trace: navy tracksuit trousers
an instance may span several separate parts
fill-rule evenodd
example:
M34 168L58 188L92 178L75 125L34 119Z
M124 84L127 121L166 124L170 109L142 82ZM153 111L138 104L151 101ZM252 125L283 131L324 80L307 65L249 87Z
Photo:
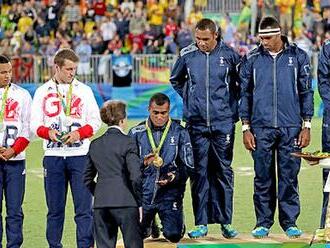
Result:
M293 128L253 128L253 132L256 142L256 150L252 152L254 163L255 176L254 181L254 202L256 218L257 219L256 226L261 226L269 228L273 225L276 206L276 202L278 199L279 215L279 221L283 231L292 226L296 226L296 220L300 213L300 207L298 189L298 176L301 161L299 158L293 157L290 153L302 150L297 146L297 141L301 128L291 127ZM278 177L278 187L276 184L276 168ZM277 167L275 166L277 161Z
M325 120L323 120L322 131L322 151L325 152L330 152L330 124ZM327 207L329 199L329 193L327 192L323 192L323 201L322 208L321 219L320 228L324 228L325 226L326 215ZM324 187L330 170L328 169L323 169L323 187Z
M7 248L20 248L23 242L23 216L22 206L25 190L25 180L26 176L25 169L25 160L21 160L17 161L0 161L0 201L0 213L2 213L2 204L3 196L5 197L6 205L6 228ZM1 241L3 232L2 215L0 215L0 247L2 248Z
M192 144L195 164L195 168L190 174L191 189L193 208L195 219L195 225L203 225L215 223L227 224L231 224L232 220L233 200L233 187L234 179L231 164L233 156L234 132L235 128L234 124L213 127L215 126L210 127L194 125L188 125L188 129Z
M182 201L164 200L160 200L159 202L154 204L148 205L143 204L143 217L142 222L143 234L145 238L151 234L151 229L152 223L156 214L158 213L161 223L162 227L162 231L165 238L172 242L176 243L180 241L180 239L184 236L185 228L184 223L183 206Z
M47 227L46 234L49 245L50 248L62 248L61 240L62 238L65 210L66 200L68 188L68 184L70 184L74 206L75 216L76 230L77 248L89 248L94 244L92 232L93 221L92 216L92 195L84 184L83 181L83 174L86 163L86 156L61 157L53 156L45 156L43 161L44 171L44 184L48 209L47 220Z

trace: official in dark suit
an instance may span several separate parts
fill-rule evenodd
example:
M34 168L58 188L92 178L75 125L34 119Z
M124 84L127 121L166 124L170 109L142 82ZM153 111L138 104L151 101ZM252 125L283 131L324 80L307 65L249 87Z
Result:
M105 103L100 112L102 121L109 126L108 130L100 137L96 139L91 143L88 155L88 161L84 177L84 182L94 196L94 226L96 243L98 248L115 248L117 239L118 227L120 227L123 237L125 248L143 248L143 242L141 229L142 213L141 201L142 195L142 187L140 161L136 144L134 140L122 132L127 126L126 112L125 111L126 106L123 102L115 101L109 101ZM97 179L95 183L94 179L97 174Z

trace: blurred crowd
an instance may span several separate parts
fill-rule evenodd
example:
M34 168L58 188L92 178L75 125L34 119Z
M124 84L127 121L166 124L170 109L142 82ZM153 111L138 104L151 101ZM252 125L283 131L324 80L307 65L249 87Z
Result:
M190 30L192 23L195 23L197 17L195 13L187 18L183 16L184 1L175 0L171 1L154 0L142 1L125 0L121 1L111 0L83 0L79 1L73 0L45 0L9 1L3 0L0 19L0 53L6 54L10 56L24 54L52 56L59 48L66 47L74 48L83 60L92 54L120 54L124 53L137 54L143 53L152 54L162 53L175 54L177 50L191 43L193 38Z
M50 57L60 48L69 47L76 50L82 61L88 61L92 54L176 54L179 50L193 41L192 31L195 23L203 17L202 8L208 0L194 0L187 15L184 10L187 0L30 0L0 0L1 11L0 20L0 53L10 56L21 55L40 55ZM273 15L278 17L285 32L291 40L296 42L310 54L319 49L324 40L330 37L330 0L243 0L241 11L235 21L232 14L224 14L219 23L222 29L222 35L225 42L231 45L243 55L257 43L256 34L258 23L263 15Z
M232 24L231 20L228 16L222 26L223 28L224 37L227 43L231 43L234 47L239 47L241 53L246 53L252 46L258 42L256 39L257 29L262 16L269 15L275 16L280 22L284 35L287 35L290 41L294 42L311 56L313 52L318 52L324 41L330 38L330 0L242 0L242 9L236 25Z

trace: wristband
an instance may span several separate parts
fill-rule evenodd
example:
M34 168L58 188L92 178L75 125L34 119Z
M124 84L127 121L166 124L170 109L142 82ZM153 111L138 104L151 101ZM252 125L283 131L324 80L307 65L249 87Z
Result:
M306 128L311 129L311 122L309 121L304 121L303 126L303 128Z
M248 124L243 124L242 127L242 132L244 133L246 131L250 130L250 125Z

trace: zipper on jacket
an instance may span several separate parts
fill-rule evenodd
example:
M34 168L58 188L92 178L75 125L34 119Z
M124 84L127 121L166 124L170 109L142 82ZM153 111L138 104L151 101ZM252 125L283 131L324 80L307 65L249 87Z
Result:
M228 67L226 68L225 81L227 92L229 92L229 85L228 80L229 68Z
M158 191L158 187L159 187L157 182L159 181L160 173L160 168L157 168L156 171L156 179L154 185L153 196L151 202L151 204L153 204L156 197L157 191Z
M274 123L274 127L276 128L278 124L277 121L277 84L276 79L277 81L276 74L276 59L277 55L273 60L274 60L273 71L273 103L274 107L273 105Z
M151 202L151 204L153 204L157 193L158 189L159 186L157 182L159 181L160 173L160 168L157 168L156 171L156 178L154 184L153 194ZM160 139L162 132L160 131L156 131L155 133L156 139L154 139L157 146L159 145Z
M206 113L207 125L209 128L210 124L209 107L209 54L206 54L207 57L205 58L207 59L206 62Z
M253 68L253 85L254 83L253 93L254 95L256 88L256 70L257 69Z
M294 68L294 77L295 87L295 91L298 97L298 93L297 78L297 68Z
M189 87L190 85L192 82L192 80L190 72L190 68L187 68L187 71L189 80ZM189 88L188 86L189 90L190 90L190 86Z

